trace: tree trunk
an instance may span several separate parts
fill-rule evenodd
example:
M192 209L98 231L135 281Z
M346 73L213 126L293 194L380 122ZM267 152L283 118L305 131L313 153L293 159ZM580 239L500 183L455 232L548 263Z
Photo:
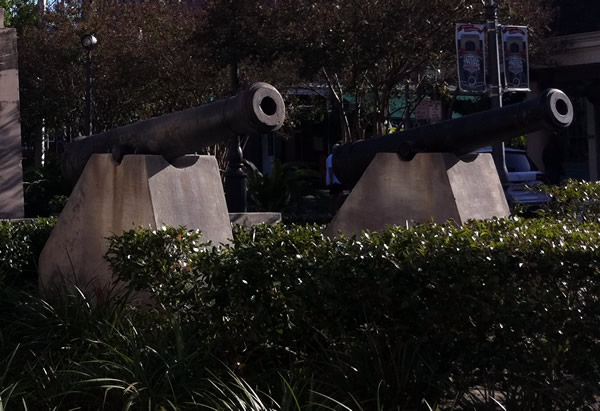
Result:
M34 133L34 155L35 165L38 167L44 167L45 161L48 145L48 140L43 123L37 127Z
M350 126L345 108L344 107L344 98L342 86L335 75L335 84L332 80L324 68L321 68L330 91L331 100L336 106L340 122L340 140L344 143L350 142L352 138L350 130Z

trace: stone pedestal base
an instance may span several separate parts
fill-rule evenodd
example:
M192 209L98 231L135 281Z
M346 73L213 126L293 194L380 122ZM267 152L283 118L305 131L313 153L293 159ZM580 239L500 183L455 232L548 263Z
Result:
M398 225L405 226L433 220L441 223L451 219L460 225L470 219L484 219L509 216L510 212L500 181L490 154L473 155L468 161L462 161L452 154L438 153L424 153L416 155L412 161L403 161L394 153L378 153L325 231L328 236L335 236L340 231L346 235L359 234L364 230L379 231L390 225Z
M104 258L108 244L106 237L137 227L158 228L163 225L178 226L202 230L204 240L217 244L229 242L232 236L231 228L217 163L213 156L183 156L170 165L161 156L149 155L129 155L124 157L121 164L117 165L109 154L95 154L88 162L40 256L39 267L40 287L47 287L58 281L72 282L87 292L104 291L113 284L113 276Z

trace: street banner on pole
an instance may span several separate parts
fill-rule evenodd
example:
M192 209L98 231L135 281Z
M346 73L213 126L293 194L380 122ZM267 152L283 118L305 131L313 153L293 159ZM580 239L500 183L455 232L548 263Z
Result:
M506 91L530 91L529 86L528 42L528 30L527 26L503 26L502 30L504 66L504 82Z
M485 25L481 24L474 24L456 23L456 39L459 87L462 93L478 94L486 92L485 70Z

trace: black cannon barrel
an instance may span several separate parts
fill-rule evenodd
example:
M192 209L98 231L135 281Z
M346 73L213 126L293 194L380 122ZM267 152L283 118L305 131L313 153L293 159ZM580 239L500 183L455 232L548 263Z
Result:
M248 89L232 97L205 105L157 117L131 124L91 136L79 138L66 146L62 164L62 171L66 179L74 183L78 179L91 155L97 153L112 153L117 161L121 160L123 154L158 154L170 161L183 155L197 152L234 136L262 134L277 130L282 126L285 118L285 106L280 93L272 86L266 83L254 83Z
M333 166L335 175L345 187L351 188L356 184L374 157L378 153L398 153L404 160L410 160L418 153L428 153L439 152L452 153L459 156L469 153L512 137L539 130L566 127L571 124L573 117L573 109L571 101L561 90L549 89L536 98L501 108L486 111L430 125L347 144L337 147L333 154Z

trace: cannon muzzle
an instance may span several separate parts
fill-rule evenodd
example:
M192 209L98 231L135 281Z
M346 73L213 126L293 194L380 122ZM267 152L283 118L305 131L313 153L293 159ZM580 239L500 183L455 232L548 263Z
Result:
M336 177L348 188L352 188L358 181L377 153L398 153L403 160L410 160L418 153L451 153L460 156L499 142L509 138L544 129L552 129L568 127L573 120L573 107L571 101L562 91L555 89L548 89L537 98L501 108L481 112L463 117L409 130L347 144L337 147L333 154L333 166Z
M255 83L247 90L240 93L236 96L201 106L149 119L90 136L80 138L66 146L62 166L64 177L73 183L77 181L91 155L97 153L111 153L118 163L124 154L154 154L161 155L169 161L186 154L194 153L235 136L262 134L274 131L281 127L285 118L285 106L280 93L271 85L264 83Z

